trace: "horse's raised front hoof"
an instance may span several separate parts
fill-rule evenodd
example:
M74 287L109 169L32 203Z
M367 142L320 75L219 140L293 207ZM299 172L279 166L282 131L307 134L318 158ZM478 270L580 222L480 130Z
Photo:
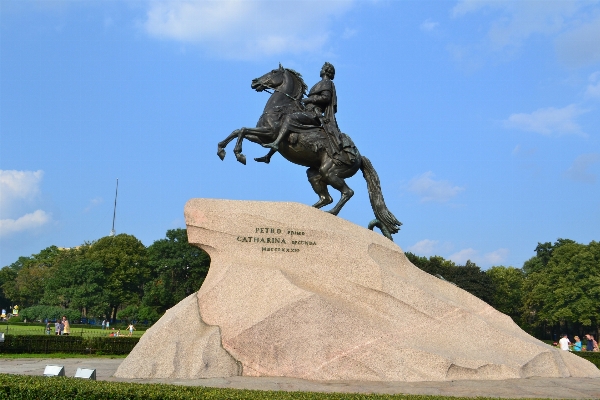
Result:
M271 163L270 162L270 157L266 156L261 157L255 158L253 159L257 162L263 162L267 164Z
M223 149L225 148L219 148L217 154L221 160L224 160L226 153L227 152Z
M243 164L246 165L246 159L245 155L241 154L236 154L236 160Z

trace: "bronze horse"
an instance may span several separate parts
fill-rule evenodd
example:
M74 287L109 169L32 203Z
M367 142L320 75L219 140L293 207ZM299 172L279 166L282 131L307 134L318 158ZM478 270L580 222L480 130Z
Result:
M353 190L347 186L345 179L351 177L360 169L367 183L370 202L376 218L369 224L369 228L379 227L385 236L392 240L391 234L397 233L401 224L385 205L378 176L369 159L361 155L352 144L352 156L343 163L337 162L328 153L328 137L321 127L304 133L292 134L289 139L281 142L278 150L284 158L296 164L308 167L307 172L308 180L319 199L312 207L320 208L334 202L326 186L330 185L341 193L341 197L337 204L328 212L336 216L345 204L354 194ZM234 131L226 138L218 144L218 155L222 161L225 157L225 148L233 139L238 138L233 151L239 162L246 164L246 158L242 153L243 138L262 145L274 141L277 136L284 114L299 111L301 106L299 102L307 88L300 74L291 69L280 67L273 70L258 78L252 80L251 88L259 92L269 89L273 91L255 128L241 128ZM255 160L268 162L269 156Z

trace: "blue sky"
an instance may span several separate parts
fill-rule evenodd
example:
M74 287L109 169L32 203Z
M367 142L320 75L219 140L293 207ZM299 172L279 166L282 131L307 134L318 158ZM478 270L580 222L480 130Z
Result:
M318 81L320 67L326 60L335 65L339 124L378 171L387 205L404 225L394 240L404 249L420 255L439 255L463 264L468 258L484 268L499 265L522 267L538 243L566 237L584 243L600 239L600 1L308 1L304 2L234 1L205 2L195 1L5 1L0 3L0 267L52 245L71 247L106 236L111 230L115 181L120 180L115 231L135 235L147 245L164 236L167 229L184 227L183 206L188 199L198 197L314 203L317 199L306 179L305 170L276 155L269 166L251 161L245 166L235 161L231 146L224 162L216 156L217 143L238 127L254 127L269 95L251 90L250 81L277 67L279 62L302 73L309 87ZM364 180L360 173L347 181L356 194L338 216L364 226L373 218ZM264 153L263 148L247 142L243 149L249 160Z

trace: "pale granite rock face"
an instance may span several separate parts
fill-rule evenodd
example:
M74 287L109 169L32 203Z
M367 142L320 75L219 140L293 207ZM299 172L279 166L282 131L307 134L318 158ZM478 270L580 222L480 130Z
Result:
M128 379L172 378L185 379L210 378L237 375L241 375L241 366L222 348L219 328L214 326L208 326L201 319L198 309L197 294L192 294L172 308L167 311L163 317L144 334L134 349L120 365L115 373L116 377Z
M535 376L554 377L600 377L600 370L580 357L552 348L524 332L508 317L472 295L413 266L399 247L379 234L303 204L199 199L187 202L185 212L189 241L207 251L211 257L210 271L197 296L197 310L189 297L172 309L148 332L117 372L117 377L188 377L245 375L250 376L283 376L317 380L435 381L466 379L503 379ZM152 348L172 345L166 360L148 362ZM168 335L159 334L161 328L180 318L184 322L181 332L170 329Z

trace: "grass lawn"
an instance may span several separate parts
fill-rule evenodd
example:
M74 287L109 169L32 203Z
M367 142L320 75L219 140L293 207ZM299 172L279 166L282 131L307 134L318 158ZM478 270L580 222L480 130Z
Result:
M45 332L45 327L38 325L14 325L0 324L0 333L3 333L13 335L43 335ZM95 337L102 336L107 336L111 333L116 332L116 328L113 332L112 328L109 330L104 330L95 328L87 327L72 326L70 335L75 336L83 336L87 337L91 336ZM143 330L134 330L132 337L141 337L145 331ZM129 332L123 329L121 332L121 336L128 336ZM52 329L50 334L54 335L54 325L51 324Z
M166 399L177 400L210 399L251 400L400 400L474 400L474 397L455 397L430 395L380 394L334 393L300 392L268 391L187 386L164 384L95 381L73 378L50 378L38 376L28 376L0 374L0 398L11 398L23 400L70 399L85 399L94 400L99 399L158 400ZM477 400L490 400L498 398L482 397L477 397Z

